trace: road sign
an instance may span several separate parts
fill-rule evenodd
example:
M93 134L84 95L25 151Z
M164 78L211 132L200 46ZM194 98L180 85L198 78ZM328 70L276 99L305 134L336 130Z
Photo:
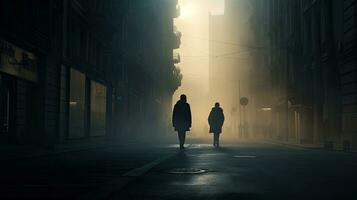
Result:
M240 104L243 106L244 106L248 105L249 101L248 98L244 97L243 96L240 100Z

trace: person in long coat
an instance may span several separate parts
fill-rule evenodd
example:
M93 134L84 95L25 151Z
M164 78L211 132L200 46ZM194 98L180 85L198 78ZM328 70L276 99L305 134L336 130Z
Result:
M215 107L213 107L210 113L208 118L208 122L210 126L210 130L209 132L214 134L213 137L213 146L217 148L219 147L219 137L222 131L222 127L224 123L225 118L224 117L223 109L221 108L219 102L215 103Z
M192 125L192 119L190 106L187 102L187 98L184 94L180 96L180 100L174 105L172 121L173 126L178 133L179 142L180 146L180 149L184 149L185 140L186 136L186 131L189 131Z

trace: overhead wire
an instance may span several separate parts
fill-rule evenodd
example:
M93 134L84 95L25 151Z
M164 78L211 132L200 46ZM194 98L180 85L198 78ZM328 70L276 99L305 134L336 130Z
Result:
M207 38L200 37L196 36L192 36L184 34L186 35L183 37L188 38L202 40L208 41L211 42L223 44L232 46L236 46L243 47L251 49L264 49L264 47L258 46L253 46L249 45L241 44L234 42L225 41L215 40Z

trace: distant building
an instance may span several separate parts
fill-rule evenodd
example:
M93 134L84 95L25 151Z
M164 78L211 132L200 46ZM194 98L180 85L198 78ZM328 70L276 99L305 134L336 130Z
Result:
M209 18L209 75L210 95L212 98L212 102L217 101L221 102L229 111L235 107L239 109L239 81L240 83L241 96L250 96L249 85L248 83L250 78L248 75L251 62L250 51L252 50L250 46L251 33L249 27L250 14L251 14L248 0L225 0L225 10L224 15L210 15ZM240 117L236 117L234 118L227 118L227 126L233 126ZM231 128L233 131L234 127ZM237 134L232 132L232 134Z

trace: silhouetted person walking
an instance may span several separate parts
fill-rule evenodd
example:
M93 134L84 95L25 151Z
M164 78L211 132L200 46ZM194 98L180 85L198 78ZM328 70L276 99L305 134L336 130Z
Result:
M186 131L189 131L192 123L191 113L190 106L187 102L187 98L184 94L180 96L180 100L176 103L174 107L172 120L173 126L175 129L175 131L178 131L178 136L180 145L180 149L184 149L185 138L186 136Z
M221 108L219 102L215 103L215 107L213 107L209 115L208 120L210 127L210 133L212 133L214 134L213 139L213 143L214 147L218 148L219 146L219 137L222 131L222 127L224 123L224 118L223 109Z

